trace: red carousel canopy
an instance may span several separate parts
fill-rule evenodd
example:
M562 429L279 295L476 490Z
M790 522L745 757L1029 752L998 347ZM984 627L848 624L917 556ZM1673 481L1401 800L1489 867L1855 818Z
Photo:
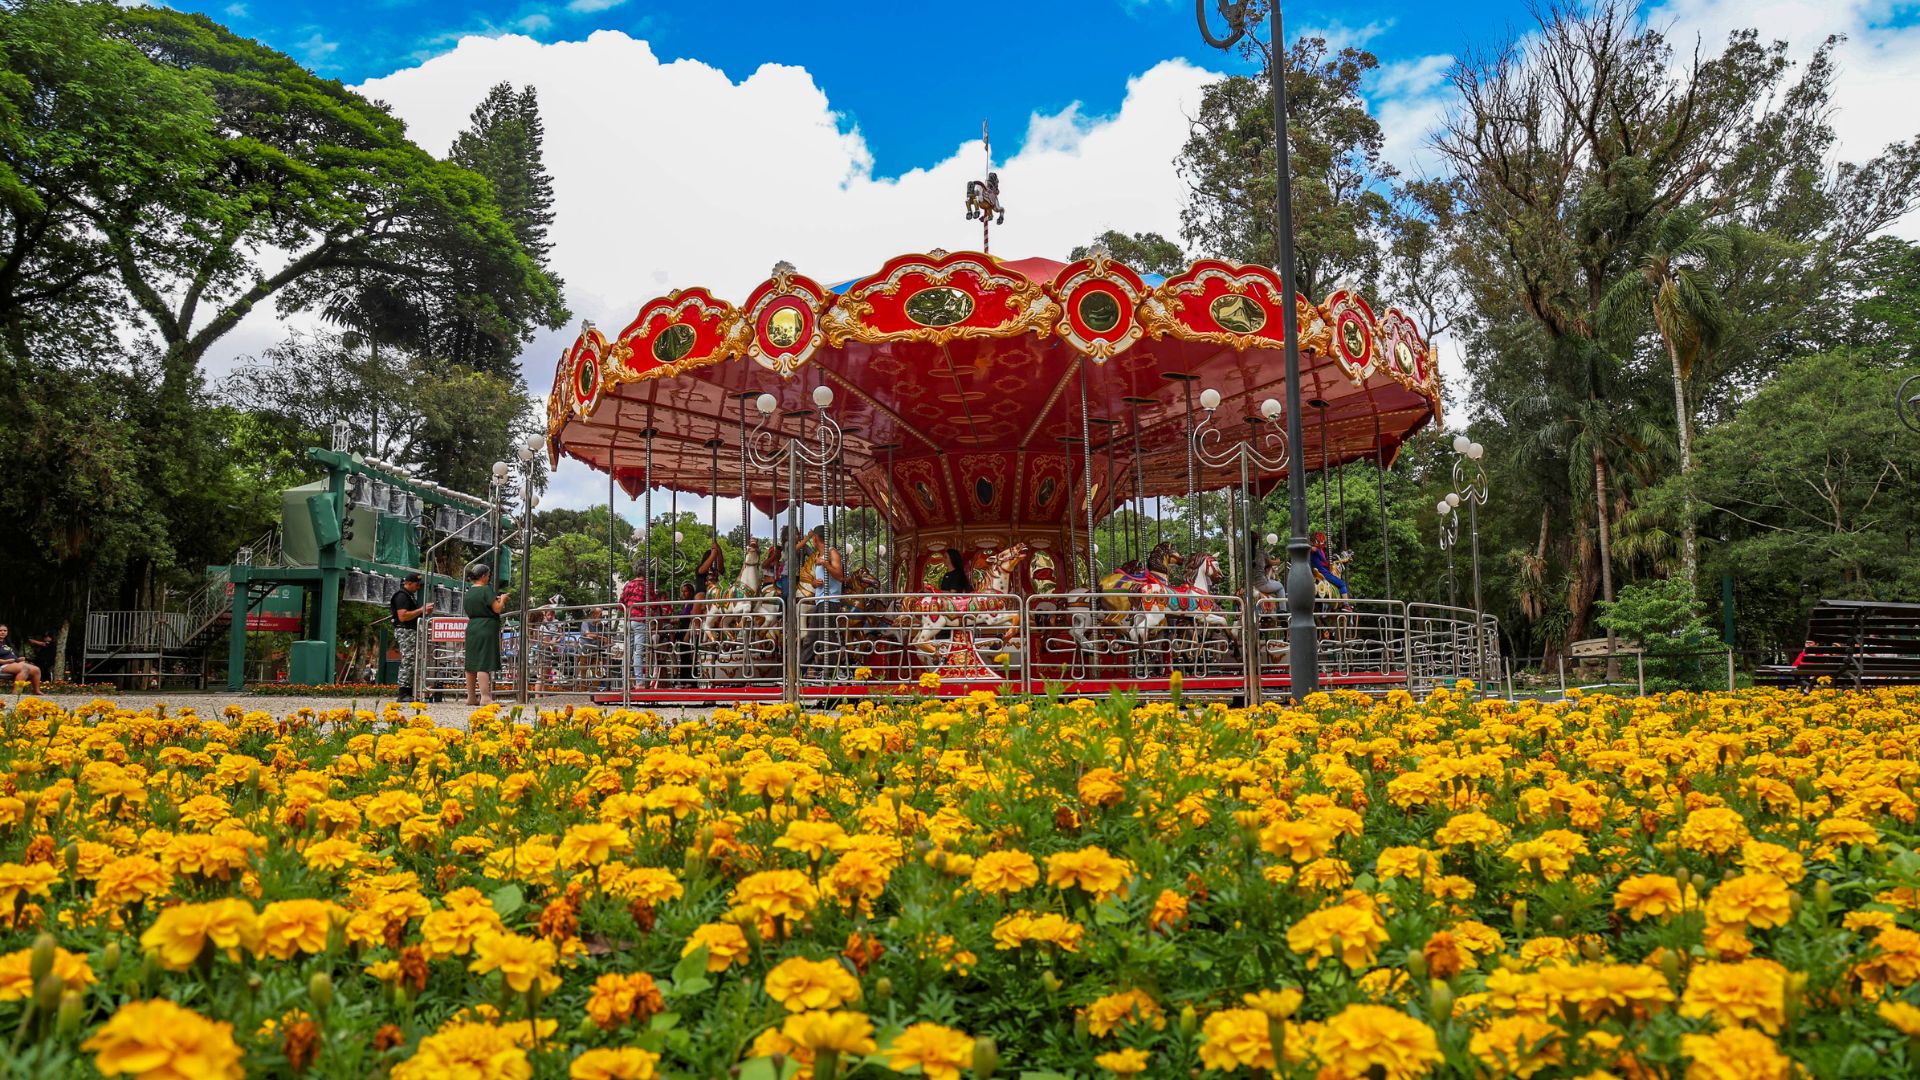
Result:
M589 324L559 362L549 408L548 449L613 473L629 494L639 494L651 445L652 480L659 487L732 498L741 495L741 434L762 420L749 399L767 391L780 402L776 421L791 435L813 430L812 388L825 383L836 392L832 413L845 432L843 462L852 481L826 493L818 470L807 470L804 499L879 507L900 531L994 524L1058 527L1084 512L1082 438L1091 438L1093 502L1097 516L1134 495L1136 455L1146 496L1181 494L1188 489L1185 425L1204 387L1220 391L1222 425L1258 420L1262 400L1285 397L1280 279L1272 269L1207 260L1160 281L1099 255L1072 263L939 251L895 257L875 273L833 290L783 264L738 307L695 287L652 299L612 338ZM1362 297L1342 290L1318 304L1298 296L1306 469L1317 470L1364 458L1390 461L1405 438L1437 418L1441 400L1433 350L1414 320L1395 308L1377 315ZM771 504L771 477L748 473L749 496L765 511ZM1205 472L1200 486L1214 489L1239 477ZM1263 475L1263 488L1286 474Z

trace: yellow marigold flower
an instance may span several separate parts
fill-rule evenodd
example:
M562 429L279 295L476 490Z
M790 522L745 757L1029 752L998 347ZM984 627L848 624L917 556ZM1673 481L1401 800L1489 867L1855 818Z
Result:
M1266 1014L1271 1020L1282 1021L1290 1019L1296 1013L1303 1001L1302 991L1291 988L1280 990L1264 990L1242 995L1242 1003Z
M507 987L518 993L525 993L537 983L548 993L557 988L562 980L551 972L558 959L557 950L551 941L526 937L512 933L482 934L474 943L474 958L467 970L483 975L499 970Z
M919 1066L921 1074L934 1080L959 1080L963 1071L971 1068L974 1052L974 1040L964 1033L941 1025L923 1022L910 1025L893 1040L887 1051L888 1066L896 1072Z
M623 827L603 822L589 822L571 826L564 832L557 850L557 856L561 864L568 867L603 864L616 855L631 850L633 846L632 838Z
M1784 1021L1787 970L1772 960L1755 959L1737 963L1704 963L1694 966L1689 973L1681 1007L1682 1015L1690 1017L1712 1017L1719 1025L1730 1026L1751 1023L1770 1035L1777 1035Z
M1783 926L1791 919L1790 893L1785 881L1772 873L1746 873L1729 879L1714 887L1709 895L1705 908L1709 922L1727 926L1749 925L1760 928Z
M601 876L602 885L610 894L629 901L637 900L653 906L681 898L686 890L672 870L654 867L616 867L609 864L603 870Z
M821 860L827 853L845 850L850 842L844 829L836 823L797 819L789 823L782 837L774 841L774 847L796 852L815 862Z
M1748 871L1773 873L1791 886L1799 882L1805 877L1804 860L1800 854L1782 845L1761 841L1750 840L1741 847L1741 866Z
M375 826L384 827L394 826L407 819L422 814L425 802L419 796L410 791L389 789L381 791L368 801L363 811L366 821Z
M1506 828L1483 813L1475 811L1455 815L1435 834L1435 841L1444 846L1497 844L1505 840L1507 832Z
M1060 915L1051 912L1038 914L1030 911L1017 911L999 919L991 931L997 949L1008 950L1018 948L1031 941L1053 944L1068 952L1075 952L1084 934L1084 928Z
M430 912L422 919L420 930L422 940L428 954L435 957L463 956L469 953L478 938L504 932L504 924L487 900L471 887L456 890L443 899L444 907Z
M1378 949L1388 941L1385 929L1371 909L1344 903L1310 913L1287 930L1287 942L1292 951L1306 956L1309 969L1315 968L1325 958L1338 959L1354 971L1361 971L1372 965Z
M1880 1003L1876 1010L1877 1015L1897 1030L1911 1038L1920 1038L1920 1009L1905 1002L1890 1001Z
M1089 771L1081 777L1077 786L1077 794L1082 804L1091 808L1104 808L1116 805L1124 796L1124 787L1120 775L1110 768L1100 767Z
M260 912L258 923L258 941L253 947L256 954L285 960L300 952L316 954L326 950L329 933L333 925L346 920L346 910L331 902L313 899L296 899L269 903Z
M1432 1029L1398 1009L1380 1005L1360 1004L1348 1006L1323 1024L1312 1040L1312 1052L1324 1069L1340 1076L1382 1075L1387 1080L1398 1080L1425 1075L1433 1065L1444 1061Z
M1094 1036L1103 1036L1135 1020L1151 1023L1156 1031L1165 1027L1165 1021L1163 1009L1145 992L1137 989L1132 989L1102 997L1089 1004L1083 1011L1088 1023L1088 1029Z
M1149 914L1149 928L1155 930L1171 931L1187 921L1189 911L1189 901L1185 896L1171 889L1165 889L1157 896Z
M1920 933L1897 926L1890 926L1878 931L1873 941L1874 953L1856 969L1862 977L1873 983L1900 986L1905 986L1920 980Z
M918 684L923 691L934 691L939 689L941 685L941 677L935 672L926 672L919 675Z
M1125 1049L1097 1055L1094 1060L1096 1065L1119 1077L1131 1077L1144 1072L1151 1060L1147 1051L1138 1049Z
M795 919L803 918L818 903L818 893L804 871L797 870L770 870L748 875L734 887L733 896L736 904L751 908L759 917Z
M884 890L891 876L889 865L871 851L850 851L833 864L822 878L824 888L840 898L843 907L856 900L860 901L863 912L868 902L878 898Z
M706 965L708 972L722 972L737 961L746 964L749 953L749 944L744 933L738 926L721 923L707 923L695 928L680 951L683 957L691 954L703 946L708 949Z
M60 875L52 865L45 863L20 864L14 863L0 863L0 910L10 917L16 909L16 905L27 897L37 896L49 897L51 884L58 880Z
M1632 918L1640 920L1650 917L1661 917L1679 912L1682 908L1682 891L1677 880L1671 876L1654 874L1627 878L1617 887L1614 900L1614 909L1629 912Z
M831 1009L861 999L861 988L855 975L838 959L816 961L795 957L784 961L769 971L765 980L766 993L791 1012Z
M1396 846L1383 849L1377 857L1375 869L1376 877L1385 880L1403 877L1414 877L1422 874L1422 862L1429 856L1425 849L1417 846Z
M95 882L95 898L104 904L115 906L147 901L166 894L172 888L172 876L156 859L143 855L131 855L113 859L102 866Z
M1732 1027L1707 1035L1684 1035L1681 1041L1682 1054L1691 1059L1685 1080L1787 1080L1792 1074L1792 1061L1779 1052L1773 1041L1765 1035L1747 1028Z
M1009 850L988 853L977 859L970 880L975 889L988 894L1004 894L1031 887L1039 881L1039 872L1037 864L1031 855L1023 851Z
M364 860L365 854L362 848L352 841L336 838L318 840L308 846L303 854L306 865L311 869L330 871L358 865Z
M1270 1034L1270 1021L1266 1014L1256 1009L1229 1009L1216 1012L1207 1017L1202 1027L1201 1064L1208 1068L1232 1073L1242 1067L1274 1071L1276 1064Z
M1283 820L1274 822L1260 831L1259 842L1262 850L1273 855L1286 857L1295 863L1305 863L1320 858L1330 850L1336 835L1333 830L1314 820Z
M1563 1060L1558 1041L1563 1033L1558 1027L1535 1017L1521 1015L1497 1018L1471 1037L1468 1051L1497 1075L1512 1075L1524 1079Z
M1823 844L1872 846L1878 844L1879 832L1871 825L1857 818L1840 816L1826 819L1817 825L1816 834Z
M104 1025L80 1045L82 1050L94 1054L95 1067L106 1077L129 1075L142 1080L239 1080L244 1076L241 1048L234 1042L232 1024L213 1021L163 998L123 1004Z
M588 1049L569 1065L569 1080L654 1080L660 1055L635 1047Z
M188 970L208 944L224 949L237 958L237 952L241 947L253 948L258 940L258 919L249 903L235 899L224 899L202 904L181 904L165 909L141 937L142 952L155 956L163 968L178 971Z
M1726 807L1706 807L1689 813L1678 835L1678 843L1687 850L1720 855L1738 848L1751 838L1744 820L1738 812Z
M1597 963L1550 967L1538 973L1538 984L1551 995L1578 1007L1586 1021L1596 1021L1615 1009L1637 1013L1662 1006L1674 1000L1673 990L1659 971L1643 965Z
M393 1068L391 1080L440 1080L447 1077L470 1077L491 1080L528 1080L534 1073L524 1049L514 1031L487 1023L455 1022L422 1039L413 1057Z
M34 990L32 975L32 949L24 949L0 957L0 1002L19 1000L31 996ZM52 972L60 981L65 990L79 992L97 981L84 956L56 946Z
M1101 846L1092 845L1075 851L1055 853L1047 858L1048 885L1062 888L1073 886L1088 892L1097 903L1121 892L1134 870L1132 863L1112 856Z
M799 1013L788 1017L781 1029L781 1034L797 1046L807 1048L816 1052L826 1050L841 1054L862 1055L874 1053L877 1049L873 1036L874 1029L870 1019L864 1014L852 1011L832 1011L819 1010Z

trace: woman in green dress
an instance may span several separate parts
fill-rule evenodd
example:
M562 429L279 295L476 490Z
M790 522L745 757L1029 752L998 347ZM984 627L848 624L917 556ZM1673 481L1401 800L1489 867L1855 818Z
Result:
M466 576L469 586L463 598L463 611L467 618L464 643L464 661L468 706L492 704L494 674L501 666L501 613L508 598L493 587L491 567L484 565L470 567Z

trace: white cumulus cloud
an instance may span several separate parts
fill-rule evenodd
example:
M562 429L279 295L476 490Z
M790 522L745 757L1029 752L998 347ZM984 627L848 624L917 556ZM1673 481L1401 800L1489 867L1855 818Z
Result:
M829 284L856 277L902 252L978 247L980 227L962 216L965 182L979 176L984 160L980 139L959 131L950 155L894 177L876 176L865 139L847 125L805 68L768 64L738 82L698 60L661 61L647 42L616 31L598 31L583 41L542 43L525 36L466 37L444 54L355 88L392 106L422 146L443 153L489 86L503 79L537 88L546 128L545 156L555 186L554 269L566 279L569 303L577 315L616 330L648 299L673 288L703 285L738 303L782 259ZM1023 143L995 142L1007 218L992 237L996 254L1059 257L1107 228L1177 235L1185 189L1172 168L1204 86L1218 75L1173 59L1129 79L1124 100L1110 116L1086 116L1077 102L1058 112L1033 114ZM549 504L582 505L605 500L605 478L567 462L556 477ZM541 334L522 357L530 385L537 393L550 385L553 363L577 330Z

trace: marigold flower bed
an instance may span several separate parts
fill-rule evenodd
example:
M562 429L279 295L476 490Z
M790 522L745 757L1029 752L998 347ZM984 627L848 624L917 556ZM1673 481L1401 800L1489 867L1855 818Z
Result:
M228 710L220 717L24 701L2 713L6 771L0 784L0 1038L17 1075L428 1077L1096 1077L1145 1075L1774 1077L1909 1075L1920 1060L1920 855L1914 854L1920 692L1819 690L1514 703L1337 694L1250 711L1108 701L904 700L825 711L725 710L672 728L648 713L579 709L544 713L531 725L485 708L464 733L401 712Z

